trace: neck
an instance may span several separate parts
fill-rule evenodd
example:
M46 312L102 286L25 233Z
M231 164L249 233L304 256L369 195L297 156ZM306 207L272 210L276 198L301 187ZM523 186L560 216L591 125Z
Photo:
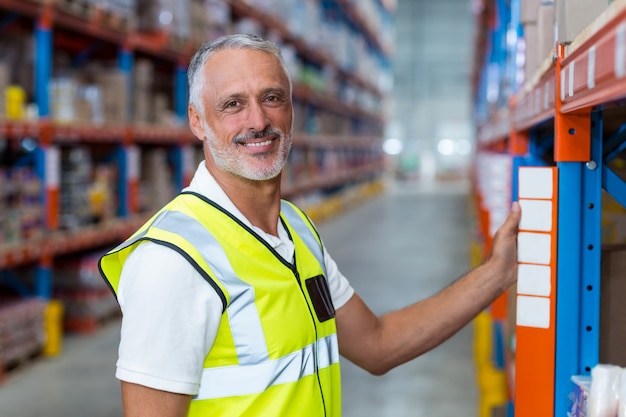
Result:
M232 202L239 210L250 222L251 224L272 235L278 236L278 232L277 228L280 211L280 200L281 192L280 187L281 179L280 175L270 180L260 181L249 180L238 177L230 177L221 175L218 173L212 173L218 183Z

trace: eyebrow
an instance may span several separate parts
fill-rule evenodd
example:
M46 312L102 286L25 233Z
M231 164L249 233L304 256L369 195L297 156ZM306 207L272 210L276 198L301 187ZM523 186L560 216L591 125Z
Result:
M223 98L218 100L217 103L218 107L224 106L227 103L233 100L239 100L246 99L247 95L240 93L233 93ZM264 96L268 94L277 94L286 97L288 96L288 90L284 88L280 87L269 87L263 90L262 89L260 96Z

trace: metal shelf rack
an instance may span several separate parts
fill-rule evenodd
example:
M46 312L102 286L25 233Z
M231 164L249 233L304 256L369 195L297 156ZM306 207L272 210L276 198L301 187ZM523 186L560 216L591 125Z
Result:
M509 414L518 417L567 416L572 387L571 376L588 374L599 361L601 299L602 199L603 190L626 207L626 183L608 164L626 148L626 113L622 110L626 99L626 3L617 0L569 45L556 45L553 56L547 57L533 78L511 96L509 102L477 128L479 153L497 149L510 158L512 167L510 189L511 200L518 200L518 168L533 166L550 168L556 171L554 184L556 192L556 244L553 285L547 298L553 308L548 327L543 328L528 326L517 316L514 353L504 366L512 381ZM499 301L500 321L512 320L505 316L515 308L509 304L519 301L519 293Z

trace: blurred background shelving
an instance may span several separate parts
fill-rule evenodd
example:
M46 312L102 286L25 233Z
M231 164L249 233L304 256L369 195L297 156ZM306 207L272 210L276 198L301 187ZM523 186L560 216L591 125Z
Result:
M89 330L118 311L113 298L103 284L95 265L98 253L129 235L136 227L187 184L202 156L200 143L187 128L187 90L186 67L194 51L206 40L222 34L236 32L255 33L275 41L282 49L294 87L294 105L297 113L293 149L284 178L283 195L304 205L317 217L329 216L328 204L337 208L379 190L384 160L381 144L391 86L391 58L393 54L393 2L377 0L354 2L343 0L257 1L227 0L118 0L114 1L66 0L0 0L0 187L0 307L3 326L19 320L28 303L38 302L31 317L35 330L1 349L12 353L0 358L0 369L45 348L45 317L51 316L55 301L61 301L64 330Z

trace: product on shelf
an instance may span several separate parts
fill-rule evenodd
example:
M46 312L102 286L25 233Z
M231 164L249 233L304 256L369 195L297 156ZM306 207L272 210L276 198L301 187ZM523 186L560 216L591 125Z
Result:
M5 368L14 366L40 352L44 345L46 337L44 323L44 316L46 303L42 300L38 299L24 299L20 300L3 300L0 304L0 367Z
M0 59L0 118L6 116L6 104L7 102L6 91L9 86L10 82L10 71L8 65Z
M153 105L154 103L153 97L154 79L154 68L152 62L146 59L138 59L135 63L134 67L133 104L134 102L133 117L133 122L141 124L153 123L155 118Z
M61 148L61 176L60 191L61 195L60 208L60 224L62 228L70 230L78 230L84 226L100 223L113 218L116 212L118 202L116 196L117 169L111 164L94 163L92 153L88 146L72 146Z
M58 77L52 80L49 85L50 101L50 111L52 120L58 123L69 123L77 121L76 108L78 85L77 81L73 78L68 76L63 77Z
M573 387L569 396L570 402L568 409L568 417L588 417L587 410L587 404L590 393L591 378L588 376L580 376L576 375L571 378Z
M197 30L196 26L199 18L206 22L202 15L192 18L190 13L193 0L137 0L137 14L138 28L140 31L155 32L163 32L169 34L172 42L184 42L175 46L182 46L185 41L189 40L192 34L192 22L193 24L193 30Z
M43 211L41 201L41 192L42 186L32 167L15 167L11 168L0 168L0 243L15 243L30 239L41 237L43 233Z
M102 93L102 108L105 122L111 124L125 124L128 120L128 115L130 114L128 84L126 74L122 71L118 69L103 69L95 74L96 82Z
M50 81L49 88L50 115L53 121L59 124L85 123L94 124L122 125L128 121L129 98L127 77L121 70L105 68L98 66L93 66L80 72L71 72L65 69L60 69L56 71L62 74L55 77Z
M63 229L76 230L90 223L91 219L91 214L89 208L88 194L84 191L89 187L91 180L92 163L89 148L85 146L64 147L61 152L61 178L60 191L61 195L60 212L60 224Z
M102 253L96 252L87 254L71 256L55 262L53 270L53 288L54 298L62 302L64 313L64 322L66 330L85 331L96 330L99 323L117 315L119 309L116 299L100 275L98 268L98 260Z
M167 151L163 148L150 148L144 150L141 155L141 172L140 195L140 211L145 212L153 212L165 205L172 198L178 190L174 190L174 183L173 178L167 157Z
M7 111L17 112L20 116L15 118L24 118L26 115L26 104L32 99L34 88L34 36L30 33L20 33L19 30L11 31L4 30L0 36L0 102L0 117L5 116ZM10 109L7 102L10 100L15 107ZM15 87L19 89L12 92L7 91L11 87Z
M590 376L584 376L576 375L571 378L573 384L573 388L570 397L570 404L568 408L568 417L622 417L626 416L626 369L612 364L606 364L602 363L593 367Z
M92 181L88 189L88 198L92 221L95 223L100 223L115 218L118 203L115 192L118 173L115 166L108 164L97 164L94 169L93 174Z

